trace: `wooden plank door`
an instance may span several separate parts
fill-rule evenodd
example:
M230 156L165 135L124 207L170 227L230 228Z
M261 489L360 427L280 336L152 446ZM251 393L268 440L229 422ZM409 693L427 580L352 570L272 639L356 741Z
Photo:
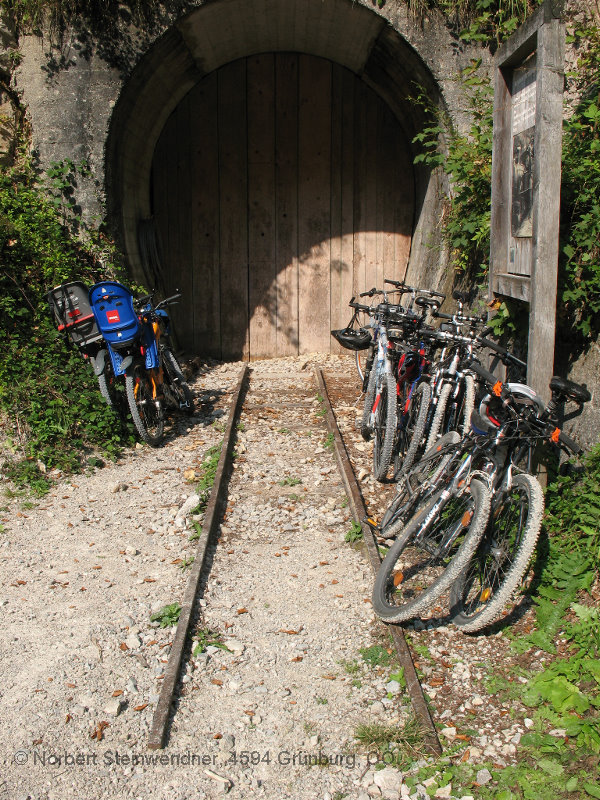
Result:
M413 226L414 192L411 149L392 113L378 96L347 69L321 58L290 52L248 57L222 67L191 90L170 117L157 144L153 166L153 208L166 286L183 288L184 296L173 317L182 347L189 351L225 359L256 358L312 352L340 351L329 332L349 320L348 302L351 295L405 274Z

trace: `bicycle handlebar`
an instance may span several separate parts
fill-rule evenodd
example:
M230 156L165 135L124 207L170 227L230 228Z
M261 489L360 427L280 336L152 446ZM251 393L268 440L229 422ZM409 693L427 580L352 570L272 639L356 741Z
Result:
M477 337L478 343L494 351L500 356L502 360L506 360L515 365L523 369L527 369L527 364L513 354L505 348L495 342L484 337Z
M476 360L473 359L467 362L466 366L482 378L491 388L493 394L504 399L510 396L511 393L509 387L505 384L495 375L482 367Z

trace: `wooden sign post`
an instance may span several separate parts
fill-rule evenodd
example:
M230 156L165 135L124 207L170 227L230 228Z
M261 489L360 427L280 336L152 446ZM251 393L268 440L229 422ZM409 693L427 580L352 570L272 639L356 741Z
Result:
M549 397L548 383L553 373L555 332L557 268L558 261L565 28L561 19L562 0L548 0L500 47L495 56L490 273L490 297L509 297L529 303L528 382L545 400Z

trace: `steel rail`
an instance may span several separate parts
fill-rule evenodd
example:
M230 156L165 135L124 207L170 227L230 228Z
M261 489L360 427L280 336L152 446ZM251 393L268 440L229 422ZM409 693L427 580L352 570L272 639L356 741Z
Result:
M322 369L317 367L315 374L318 388L326 409L326 420L329 431L333 436L336 459L354 520L361 526L368 556L374 575L378 571L381 561L378 547L371 529L366 522L367 512L347 451L340 432L330 399ZM417 675L413 659L402 628L396 625L389 625L387 629L391 635L399 662L403 668L403 672L412 706L425 737L428 749L435 755L441 755L442 749L434 722L431 715Z
M206 509L203 522L202 533L198 542L195 558L183 598L181 610L163 681L148 740L148 748L153 750L165 747L172 706L184 651L188 643L189 630L201 576L206 563L209 545L213 539L219 520L219 513L236 431L235 423L239 413L247 385L249 368L246 364L241 372L237 385L234 391L212 490Z

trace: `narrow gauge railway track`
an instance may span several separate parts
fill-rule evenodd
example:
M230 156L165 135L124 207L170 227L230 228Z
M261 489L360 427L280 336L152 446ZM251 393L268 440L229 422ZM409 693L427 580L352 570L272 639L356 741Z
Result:
M225 561L216 570L237 570L239 595L229 597L236 611L225 627L242 640L244 633L242 621L255 616L254 634L258 639L265 634L302 634L303 644L296 644L288 663L283 663L283 653L275 654L268 663L275 684L281 664L280 696L295 698L294 679L301 682L313 649L322 650L320 645L313 647L311 610L326 614L347 608L349 594L341 584L352 585L356 596L357 584L362 580L362 596L354 603L365 629L372 628L373 617L365 602L373 579L356 569L362 559L359 554L342 541L334 544L332 524L342 522L331 500L343 490L347 495L345 519L353 518L360 523L365 515L361 494L348 460L328 397L326 383L320 370L314 375L304 373L300 382L291 375L289 388L269 383L263 376L258 388L248 366L242 369L231 403L216 478L204 519L202 536L199 541L149 738L148 748L157 749L167 746L171 731L178 728L178 707L187 705L186 695L180 679L191 656L190 636L198 619L197 611L200 596L204 597L202 618L210 615L212 604L223 607L229 579L220 571L213 590L207 589L220 550ZM252 540L262 537L261 546L273 544L281 552L266 553L261 575L256 574L248 581L243 562L248 550L239 548L244 539L243 530L251 530L257 516L249 515L250 527L240 522L242 533L233 530L237 521L235 507L249 474L244 472L251 453L244 443L238 444L238 458L232 463L236 434L247 426L244 436L250 448L255 436L264 445L264 433L253 430L260 422L275 440L284 438L292 429L301 434L279 458L276 443L267 455L279 462L279 472L258 471L252 474L257 509L265 509L265 522L259 522L257 531L247 534ZM294 562L281 556L295 556L306 561L315 559L316 548L309 549L312 530L319 538L319 552L335 551L329 558L347 560L347 581L330 580L328 606L323 599L328 585L319 582L316 595L309 586L297 586L298 573L285 576L280 597L294 592L295 619L285 603L269 612L259 606L262 585L282 579L281 565ZM408 647L400 630L391 632L398 660L403 668L414 712L426 736L427 748L434 754L442 751L423 696ZM332 445L335 452L340 476L328 465L321 466L313 486L302 485L301 469L293 465L314 461L313 455L331 460ZM283 520L273 522L274 495L285 493L288 498ZM215 704L224 680L213 678L193 688L206 688L216 696L207 705ZM316 667L307 676L315 682L334 681L335 674L317 674ZM369 559L374 570L380 557L374 541L368 545ZM326 555L309 567L331 575ZM327 656L331 664L350 663L333 653ZM261 718L255 707L244 711L252 721ZM290 699L286 711L294 712L302 700ZM332 651L339 638L342 655L346 646L342 637L332 636ZM317 703L327 704L327 696L316 695ZM233 664L243 664L244 658L234 658ZM214 547L220 525L219 548ZM304 610L307 622L298 624ZM269 554L279 560L268 563ZM340 624L344 626L344 613L340 613ZM265 629L269 619L274 630ZM298 483L297 494L289 490ZM337 685L341 687L345 677L340 677ZM322 427L325 420L330 434ZM319 521L320 508L325 516ZM302 438L308 447L302 450ZM370 533L364 538L368 544Z

